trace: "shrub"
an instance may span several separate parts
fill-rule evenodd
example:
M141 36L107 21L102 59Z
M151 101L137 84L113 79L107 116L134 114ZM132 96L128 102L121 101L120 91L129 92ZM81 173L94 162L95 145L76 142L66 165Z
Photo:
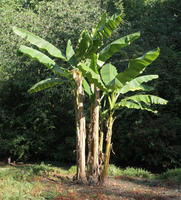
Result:
M177 182L181 182L181 168L178 168L174 169L170 169L158 176L157 177L157 178L166 180L171 181Z

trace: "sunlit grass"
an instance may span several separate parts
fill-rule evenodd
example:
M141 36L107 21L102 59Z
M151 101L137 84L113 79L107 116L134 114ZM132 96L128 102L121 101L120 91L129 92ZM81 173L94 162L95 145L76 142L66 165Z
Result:
M39 199L45 199L41 196L41 192L43 188L41 184L41 183L36 181L36 185L34 182L21 181L21 180L19 181L10 176L6 178L0 178L0 199L7 200L11 199L13 200L17 199L19 200L30 199L34 200Z
M50 199L58 195L59 194L59 189L55 185L53 189L50 184L50 186L45 182L40 181L41 177L45 177L45 178L54 176L54 174L64 174L62 175L68 174L68 171L61 168L55 167L48 165L46 165L42 163L42 164L38 165L16 166L17 167L8 166L1 168L0 169L0 199L6 200L10 200L10 199L14 200L16 199L20 200L29 199L33 200ZM48 186L50 188L47 188L47 184Z
M59 196L66 196L66 192L60 183L59 177L63 175L68 175L76 173L76 166L73 166L68 170L58 167L54 167L50 165L46 165L43 163L39 165L26 165L18 166L12 167L14 166L8 166L0 168L0 199L7 200L17 200L15 199L22 200L27 199L34 200L53 199ZM109 176L126 176L143 178L150 179L157 179L165 181L172 181L181 183L181 168L177 169L168 170L168 171L160 175L156 175L156 176L145 170L136 168L128 167L125 169L121 169L111 164L109 167ZM72 193L73 195L76 191ZM54 182L49 181L53 180ZM66 178L65 181L66 184Z
M147 178L151 178L153 177L153 173L152 175L149 171L139 168L128 167L125 169L120 169L119 167L115 167L117 166L111 164L109 167L109 175L112 176L130 176L134 177Z
M109 176L130 176L134 177L149 178L153 178L153 174L150 172L146 170L139 168L127 167L126 169L122 169L112 164L110 164L109 167ZM67 171L72 174L72 173L76 173L76 168L77 170L76 166L73 166Z

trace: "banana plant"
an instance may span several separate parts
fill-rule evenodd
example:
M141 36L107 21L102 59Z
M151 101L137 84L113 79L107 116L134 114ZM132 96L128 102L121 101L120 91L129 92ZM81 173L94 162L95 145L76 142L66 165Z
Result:
M103 45L103 40L109 38L113 30L115 30L122 20L123 14L113 15L109 20L104 13L100 21L92 30L91 34L85 29L81 34L77 46L74 51L70 40L67 42L66 53L65 55L53 45L39 37L29 32L19 28L14 27L13 30L16 34L20 36L38 48L38 50L22 45L20 46L19 51L27 55L43 64L55 73L61 77L59 78L49 78L38 83L29 89L30 94L36 92L53 87L54 86L66 83L71 87L75 100L76 127L77 143L77 179L84 182L86 180L85 165L85 140L86 136L85 123L85 117L83 113L83 103L84 91L88 94L91 104L91 119L90 134L92 139L88 145L92 157L90 161L91 173L97 179L100 175L99 169L100 167L100 155L102 156L103 137L99 140L99 107L100 103L99 92L100 89L107 98L109 102L110 108L104 112L105 116L109 114L108 120L109 126L107 133L107 143L103 171L101 171L103 181L106 176L109 163L109 158L113 121L113 117L115 110L125 106L131 108L151 110L147 107L147 102L152 101L155 103L156 101L154 96L136 96L128 97L117 103L118 97L122 96L129 91L137 91L135 90L149 91L151 88L142 84L157 77L156 75L149 77L137 77L144 69L148 65L157 57L150 58L149 53L140 58L131 60L126 71L123 73L117 73L116 69L113 65L105 63L112 55L120 50L120 49L129 45L140 36L139 32L134 33L123 37L111 43L100 51L99 50ZM52 57L58 58L66 62L70 69L59 67L55 61L40 51L40 50L44 50L49 53Z
M67 43L66 51L65 55L58 49L54 46L48 42L41 38L27 31L20 28L14 27L13 30L15 33L38 48L39 50L32 48L22 45L20 46L19 51L20 52L27 55L43 64L62 78L49 78L45 80L39 82L29 89L29 93L32 93L47 89L60 84L68 83L72 90L75 98L76 129L77 135L77 179L84 180L86 179L85 168L85 139L86 135L85 122L85 117L83 113L83 99L84 93L82 85L84 86L84 90L91 93L91 89L86 81L82 76L82 72L80 71L79 66L86 60L92 57L93 54L97 52L97 51L103 43L103 38L109 38L111 35L111 31L115 29L120 23L122 19L122 15L113 15L108 21L105 14L103 14L102 18L96 27L92 31L91 36L88 31L84 30L81 34L76 48L74 52L70 39ZM58 58L62 60L71 66L71 70L63 68L57 65L54 60L49 57L45 54L40 51L40 50L44 50L48 53L53 57ZM118 41L118 46L121 45ZM117 47L117 51L120 49Z
M85 145L86 131L85 116L83 111L83 107L84 91L82 85L82 73L76 67L77 62L75 57L72 57L75 53L72 47L70 39L67 43L66 52L65 56L61 51L51 44L45 40L27 31L17 27L13 27L13 31L18 35L38 48L39 50L33 48L21 45L18 51L32 58L37 60L51 70L56 74L60 76L59 78L56 77L43 80L37 83L28 90L29 93L33 93L59 85L67 83L71 89L72 89L75 101L76 130L77 142L76 148L77 160L77 180L82 182L86 182L85 161L85 151L86 143ZM52 59L45 54L40 51L40 50L44 50L49 53L52 57L61 59L69 65L73 69L67 69L60 66Z
M128 35L116 40L116 41L112 42L100 51L99 49L103 46L103 39L106 39L110 37L113 30L115 30L122 20L123 15L114 15L109 19L106 18L106 14L104 14L96 27L92 29L92 33L90 35L87 30L83 32L81 40L79 42L78 49L82 50L83 61L79 63L78 68L82 73L84 77L84 81L83 82L85 90L89 96L90 102L90 122L88 138L88 154L87 163L89 182L98 183L101 172L100 167L100 154L101 156L99 137L99 108L100 103L99 90L100 87L102 91L107 90L103 83L98 71L111 56L115 53L120 51L120 49L129 45L140 36L140 33L138 32Z
M104 182L108 175L108 171L110 155L111 147L112 129L114 121L114 117L115 111L120 109L124 107L145 110L155 113L158 111L151 109L152 104L165 104L168 102L164 99L153 95L144 94L154 89L150 86L143 84L159 77L156 75L145 75L139 76L144 72L145 68L151 64L159 55L160 49L158 48L148 52L142 56L134 59L129 60L128 66L124 72L118 73L116 67L109 63L102 66L102 67L99 71L100 80L102 80L101 85L94 81L95 76L95 72L89 70L89 74L88 78L92 81L103 91L103 95L109 103L109 107L103 111L102 116L107 119L107 127L106 142L106 146L104 156L104 160L103 164L104 164L101 177L101 181ZM104 52L104 60L106 60L109 55L105 50L101 50ZM135 95L130 96L131 91ZM135 94L136 91L139 91L139 94ZM102 144L100 144L101 148L102 150Z

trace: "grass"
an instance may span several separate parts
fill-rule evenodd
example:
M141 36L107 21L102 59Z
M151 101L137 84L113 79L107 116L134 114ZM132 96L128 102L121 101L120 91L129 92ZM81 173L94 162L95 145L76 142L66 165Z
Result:
M112 176L130 176L134 177L147 178L151 178L153 177L153 173L152 175L149 171L139 168L128 167L125 169L121 169L117 167L114 165L110 165L109 170L109 175Z
M110 164L109 169L109 176L127 176L143 178L150 179L159 179L167 181L168 180L181 183L181 168L174 169L170 169L163 173L158 175L155 175L148 171L144 169L139 168L127 167L126 169L122 169L112 164ZM76 166L72 166L68 171L68 173L72 174L76 173Z
M152 175L149 171L139 168L128 167L125 169L121 169L112 164L110 164L109 169L109 175L112 176L131 176L136 177L147 178L151 178L153 177L153 173ZM76 173L76 166L72 166L69 170L69 173Z
M26 199L33 199L31 200L39 199L43 199L41 196L42 186L40 182L38 181L37 180L35 185L34 182L32 182L28 181L28 177L30 180L30 178L27 174L23 174L21 170L20 169L18 170L13 168L8 167L7 169L5 168L0 170L0 199L7 200L13 200L17 199L21 200Z
M71 168L66 170L60 167L54 167L50 165L46 165L43 163L39 165L32 165L14 166L16 167L11 166L1 167L0 170L0 199L7 200L22 200L26 199L35 200L53 199L61 195L65 196L67 191L60 182L59 176L57 175L65 176L76 173L76 166L72 166ZM160 179L164 181L173 181L181 183L181 168L169 170L162 174L156 176L145 170L136 168L128 167L124 170L119 168L114 165L110 165L109 170L109 176L127 176L143 178L150 179Z
M58 194L56 191L52 190L53 191L46 190L44 191L45 186L41 181L40 177L53 177L54 174L61 174L65 175L68 174L68 171L63 169L64 168L53 167L49 165L46 165L42 163L42 164L38 165L20 166L15 167L9 166L2 168L0 168L0 199L7 200L16 200L16 199L20 200L29 199L33 200L40 199L38 200L45 199L52 199L52 197L54 197Z

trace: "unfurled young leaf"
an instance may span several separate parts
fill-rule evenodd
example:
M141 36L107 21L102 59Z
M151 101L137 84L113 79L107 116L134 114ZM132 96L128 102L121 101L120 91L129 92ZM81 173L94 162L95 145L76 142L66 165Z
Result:
M107 21L106 17L106 13L104 13L101 18L100 22L98 24L94 30L93 28L93 32L92 34L94 38L98 36L100 36L104 37L108 39L111 35L113 30L115 30L121 22L124 16L124 14L123 13L115 14L109 19Z
M84 89L84 91L89 95L87 96L91 97L92 93L91 89L88 83L84 77L82 82Z
M66 53L66 57L68 61L75 53L74 51L70 40L68 40L67 44Z
M67 62L68 62L73 66L75 67L77 65L77 61L75 57L75 52L74 51L70 40L68 40L66 50L66 54Z

